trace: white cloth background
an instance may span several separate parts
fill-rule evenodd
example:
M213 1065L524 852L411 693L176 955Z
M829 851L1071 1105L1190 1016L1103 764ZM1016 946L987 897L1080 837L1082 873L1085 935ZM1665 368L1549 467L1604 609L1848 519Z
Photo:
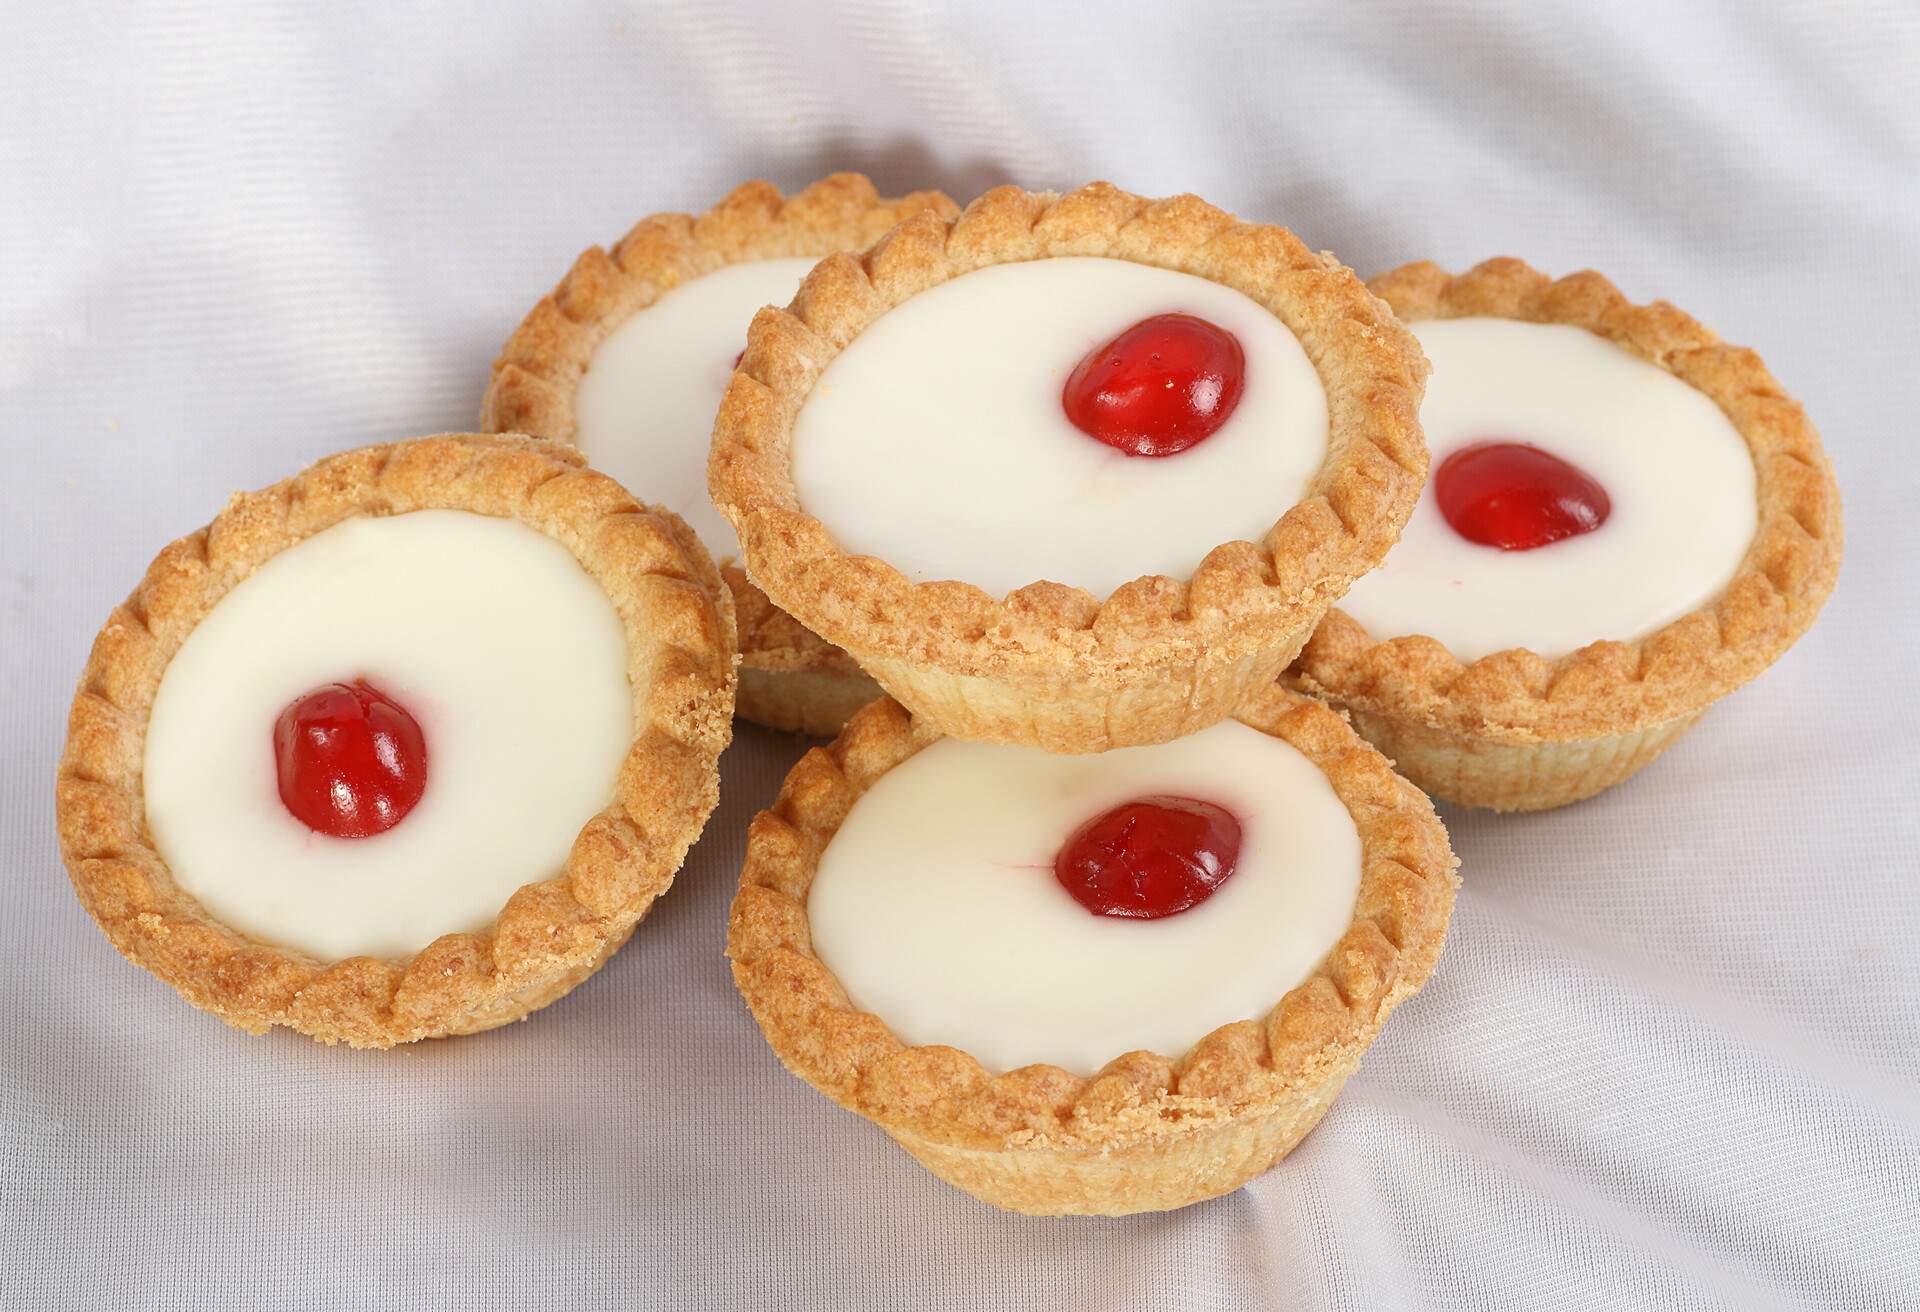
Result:
M1920 1306L1920 867L1912 646L1920 636L1920 357L1920 12L1907 5L1342 5L1284 16L1269 6L918 4L711 6L142 5L0 2L0 536L0 1307L230 1307L1887 1308ZM115 955L72 899L53 847L51 785L68 695L94 630L162 543L208 519L231 489L262 486L332 448L471 424L494 350L578 251L657 209L701 207L756 174L793 188L834 167L866 168L888 189L1113 181L1151 195L1190 189L1243 214L1286 223L1366 273L1423 255L1455 267L1510 252L1557 273L1597 266L1639 299L1665 295L1764 355L1822 426L1847 496L1849 553L1839 592L1811 636L1640 778L1596 802L1528 819L1447 811L1466 879L1449 946L1431 986L1397 1016L1326 1123L1289 1161L1242 1192L1181 1213L1110 1222L1005 1217L953 1191L779 1069L731 989L720 945L747 817L770 798L798 743L745 729L725 762L725 800L674 890L607 970L566 1001L505 1032L378 1055L230 1032Z

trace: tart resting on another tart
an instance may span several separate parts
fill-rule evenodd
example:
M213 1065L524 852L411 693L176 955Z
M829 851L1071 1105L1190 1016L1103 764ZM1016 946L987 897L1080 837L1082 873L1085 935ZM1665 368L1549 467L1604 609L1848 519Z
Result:
M950 734L1079 754L1174 739L1222 720L1285 668L1330 602L1383 557L1413 506L1427 465L1416 413L1426 366L1414 341L1348 269L1277 227L1245 223L1190 196L1151 201L1096 183L1065 195L996 188L950 221L928 212L907 219L864 254L824 260L788 308L759 314L716 421L710 477L715 503L740 534L747 569L776 604L853 655L894 697Z

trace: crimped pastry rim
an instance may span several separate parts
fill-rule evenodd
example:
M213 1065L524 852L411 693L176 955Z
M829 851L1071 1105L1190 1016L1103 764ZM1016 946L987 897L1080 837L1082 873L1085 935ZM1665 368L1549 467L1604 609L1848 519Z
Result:
M1098 181L1061 196L1006 186L985 193L950 222L925 212L907 219L863 254L830 256L808 276L790 307L760 311L717 418L709 477L715 503L740 534L748 571L774 602L824 637L859 654L878 654L967 676L1070 675L1115 688L1131 685L1143 669L1239 659L1304 623L1385 555L1413 508L1427 468L1417 415L1426 369L1417 344L1349 269L1276 226L1247 223L1188 194L1153 202ZM1331 450L1304 498L1283 512L1261 543L1227 542L1210 552L1188 580L1151 575L1124 585L1103 601L1081 588L1041 580L998 599L963 581L911 582L885 561L844 551L824 524L800 508L789 468L793 420L822 370L869 322L924 289L986 265L1068 255L1102 255L1196 274L1242 291L1280 317L1301 341L1328 391Z
M1230 1023L1205 1036L1177 1061L1149 1052L1124 1053L1090 1078L1042 1064L994 1075L958 1048L905 1045L878 1017L855 1009L832 973L813 953L805 900L822 852L855 801L877 778L941 736L888 699L862 709L830 747L814 749L788 774L775 805L751 822L741 883L730 913L728 951L736 983L770 1045L790 1071L839 1104L895 1132L980 1150L1110 1151L1170 1140L1238 1117L1265 1113L1317 1088L1326 1075L1365 1051L1393 1009L1425 983L1441 950L1458 881L1447 835L1427 797L1403 779L1331 709L1275 683L1240 712L1241 721L1293 744L1323 769L1360 830L1363 866L1353 922L1314 974L1286 994L1265 1018Z
M701 215L665 211L642 218L609 250L595 245L580 254L557 286L534 306L508 339L493 365L479 420L482 433L527 433L572 444L576 435L575 394L597 348L621 325L673 288L733 264L783 257L825 257L837 251L863 249L905 217L925 210L952 217L959 207L940 190L924 190L886 199L863 174L841 171L817 180L788 198L764 179L745 182ZM747 665L768 670L858 674L858 666L844 652L766 606L740 568L725 560L721 565L740 605L740 647Z
M193 1003L249 1030L283 1024L329 1041L378 1047L430 1036L569 971L590 969L665 891L718 798L718 756L729 740L734 683L732 600L695 536L670 512L644 507L569 448L521 437L448 434L340 452L260 492L236 494L208 526L167 546L97 637L76 691L56 784L60 848L80 900L122 954L158 975ZM634 737L609 806L584 825L560 874L517 889L491 927L441 936L401 964L360 956L329 963L256 940L212 917L176 884L144 828L143 760L148 712L166 668L186 636L236 584L277 553L348 517L440 508L470 510L514 519L563 544L613 600L625 632L634 698Z
M1456 276L1422 260L1374 277L1368 285L1404 320L1480 315L1583 327L1677 376L1716 402L1755 456L1759 517L1755 538L1730 585L1712 601L1635 642L1599 641L1552 660L1521 648L1494 653L1464 665L1432 637L1407 635L1376 641L1352 617L1331 609L1289 676L1309 690L1373 713L1507 742L1554 741L1631 732L1695 713L1766 669L1811 625L1838 578L1843 536L1839 490L1815 428L1753 350L1726 344L1691 316L1663 301L1634 305L1608 279L1590 270L1553 280L1518 259L1496 257Z

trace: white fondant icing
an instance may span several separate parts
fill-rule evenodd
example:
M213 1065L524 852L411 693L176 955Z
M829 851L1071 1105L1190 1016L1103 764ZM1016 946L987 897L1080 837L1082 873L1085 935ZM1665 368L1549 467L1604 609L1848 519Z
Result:
M786 305L818 259L784 258L733 264L674 288L619 326L597 349L575 395L575 441L595 467L682 516L717 559L739 552L734 531L712 506L707 487L707 460L716 413L755 312L767 305Z
M1188 576L1212 548L1233 540L1259 540L1301 495L1327 454L1328 425L1325 389L1297 339L1279 319L1244 294L1203 278L1116 259L1065 257L982 268L918 294L870 325L829 364L796 419L792 461L799 501L851 552L879 556L914 580L960 579L997 596L1042 579L1077 586L1101 597L1143 575ZM1246 387L1236 411L1216 433L1184 452L1165 458L1127 456L1078 430L1067 420L1060 397L1068 376L1087 353L1142 319L1171 311L1195 314L1237 335L1246 356Z
M1611 498L1611 515L1598 530L1532 550L1506 551L1471 543L1453 531L1436 506L1431 482L1385 565L1359 579L1338 605L1378 639L1417 633L1434 637L1464 662L1516 646L1553 658L1600 639L1636 640L1708 602L1732 580L1757 528L1756 475L1748 446L1712 400L1674 376L1582 328L1474 317L1411 324L1434 367L1420 412L1435 471L1453 451L1488 439L1527 442L1571 462L1599 481Z
M1322 772L1293 747L1234 720L1174 742L1086 756L1057 756L1029 748L941 739L883 776L857 802L825 850L807 902L814 948L857 1005L881 1017L907 1043L958 1046L995 1071L1048 1062L1087 1075L1124 1053L1145 1048L1175 1058L1221 1024L1261 1017L1313 970L1350 924L1361 870L1361 845L1352 819ZM1052 872L1058 849L1084 822L1125 801L1153 794L1182 795L1226 806L1243 824L1243 846L1236 873L1202 904L1171 917L1146 922L1095 916L1071 898Z
M517 522L458 511L421 511L388 518L352 518L279 553L228 593L190 634L163 674L147 732L144 784L148 829L177 882L223 924L327 962L358 954L403 958L442 934L490 924L515 888L559 873L581 826L609 803L635 724L624 633L610 599L562 545ZM421 725L429 758L423 799L395 828L374 837L340 840L308 830L279 800L273 742L274 720L287 705L319 685L363 677L406 707Z

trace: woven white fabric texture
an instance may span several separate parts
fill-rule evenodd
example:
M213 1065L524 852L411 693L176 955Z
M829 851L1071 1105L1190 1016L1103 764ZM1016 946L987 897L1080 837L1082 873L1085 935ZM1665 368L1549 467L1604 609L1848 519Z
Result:
M0 1308L1404 1308L1909 1308L1920 1306L1920 738L1911 653L1920 642L1920 337L1920 11L1909 4L1469 5L1408 0L1333 6L958 3L565 5L132 5L0 4L0 444L0 1153ZM72 898L52 841L52 781L69 694L95 629L164 542L327 450L471 424L498 344L579 251L657 209L700 208L753 175L794 187L836 167L867 169L888 189L1111 181L1151 195L1190 189L1244 215L1285 223L1366 273L1421 256L1455 267L1510 253L1557 273L1595 266L1637 298L1667 297L1764 355L1822 427L1846 492L1848 556L1838 593L1813 634L1637 780L1587 805L1527 818L1447 811L1466 883L1435 980L1394 1020L1325 1124L1281 1167L1238 1194L1172 1216L1045 1222L1001 1215L936 1182L876 1131L784 1074L734 994L720 953L745 827L801 746L745 729L725 762L725 800L676 887L608 969L566 1001L502 1032L379 1055L229 1031L117 957Z

